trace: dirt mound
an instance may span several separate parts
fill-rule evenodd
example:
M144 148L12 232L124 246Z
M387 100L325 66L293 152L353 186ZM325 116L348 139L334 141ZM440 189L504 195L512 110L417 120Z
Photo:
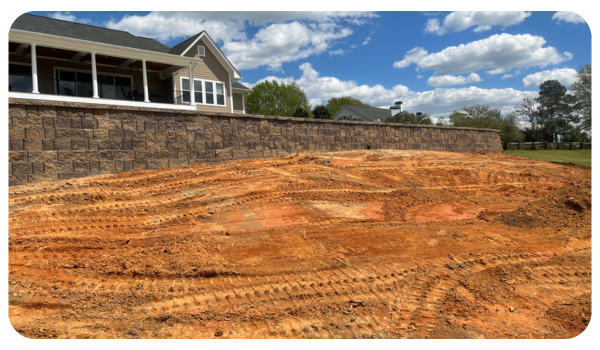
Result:
M591 224L591 182L583 182L581 183L571 183L566 185L560 189L542 198L517 209L499 216L497 221L516 227L524 227L528 228L537 227L543 227L562 228L574 226L576 227L582 224Z
M573 302L571 295L587 296L591 289L591 170L496 155L377 150L293 155L289 157L231 161L149 171L142 171L9 188L9 314L12 325L24 336L36 338L332 338L517 338L574 337L585 325L581 314L589 318L590 304Z

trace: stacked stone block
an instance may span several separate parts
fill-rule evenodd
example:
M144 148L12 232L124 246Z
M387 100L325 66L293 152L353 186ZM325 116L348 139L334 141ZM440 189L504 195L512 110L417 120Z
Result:
M304 152L319 152L370 149L428 150L462 152L503 152L499 134L495 130L417 126L361 122L318 120L203 112L184 112L96 105L71 104L45 101L11 100L9 104L9 184L14 185L111 173L182 166L196 162L210 162L240 159L284 156Z

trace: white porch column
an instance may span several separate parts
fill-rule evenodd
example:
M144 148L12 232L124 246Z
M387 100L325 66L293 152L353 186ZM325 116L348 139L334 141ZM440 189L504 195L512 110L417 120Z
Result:
M246 114L245 107L245 94L241 94L242 98L242 104L243 110L243 114Z
M234 108L232 87L231 72L229 72L229 90L230 98L231 112L233 115L234 111Z
M31 57L32 79L32 93L40 94L39 93L38 84L37 63L36 48L36 44L31 43Z
M147 76L146 61L144 58L142 61L143 70L143 74L144 94L144 101L146 102L150 102L149 97L148 87Z
M190 103L191 105L195 105L196 104L195 97L195 90L193 74L193 70L191 64L188 68L189 72L189 76L190 94Z
M96 57L94 52L92 52L91 54L90 52L91 58L92 70L93 90L93 98L99 98L98 87L97 71L96 62Z

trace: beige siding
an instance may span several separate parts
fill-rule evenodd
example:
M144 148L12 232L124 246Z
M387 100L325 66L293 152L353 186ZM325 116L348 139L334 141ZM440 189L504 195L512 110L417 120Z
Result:
M233 93L233 101L234 113L238 113L242 114L244 113L243 109L243 95L241 94Z
M194 78L225 82L225 94L226 106L218 106L197 104L197 110L202 111L227 112L231 112L230 83L229 73L224 66L220 63L215 55L210 50L203 38L186 53L186 56L193 57L197 55L197 45L205 45L205 57L202 57L203 61L197 64L193 71ZM176 73L175 80L176 90L181 92L180 81L180 77L189 77L189 73L187 67Z
M91 65L83 65L79 63L74 63L67 61L43 58L38 57L37 62L39 78L46 78L55 79L54 72L55 68L62 68L74 70L91 72ZM143 74L142 70L119 69L115 67L97 66L97 73L101 74L105 73L132 77L133 82L133 86L143 89ZM158 72L152 71L147 71L148 81L149 87L164 90L172 91L172 83L170 79L161 80ZM31 59L27 57L18 55L9 55L9 62L22 63L31 63ZM54 93L54 91L39 91L43 93ZM40 90L43 84L49 86L49 84L44 84L40 83Z

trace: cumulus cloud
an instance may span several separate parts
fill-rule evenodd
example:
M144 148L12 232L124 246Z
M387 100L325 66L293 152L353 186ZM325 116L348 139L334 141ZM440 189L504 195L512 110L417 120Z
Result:
M509 27L523 22L527 17L531 16L531 12L523 11L457 11L449 14L444 18L443 24L436 18L429 19L426 24L425 32L439 35L443 35L449 32L459 32L475 26L474 32L478 33L484 31L491 30L494 26Z
M575 80L577 75L577 71L573 69L569 68L561 68L563 69L555 68L557 69L543 71L528 75L523 78L524 87L539 87L544 81L549 80L558 80L562 84L568 87L572 85Z
M226 55L238 69L250 69L266 65L272 70L280 70L283 63L290 62L320 54L328 49L334 40L344 38L352 34L352 30L348 28L343 28L327 23L318 24L311 27L297 21L289 23L272 24L265 28L260 29L251 40L225 42L222 47Z
M322 76L314 69L310 63L302 63L299 68L302 72L302 76L298 79L291 77L280 78L282 77L271 76L261 79L257 83L267 80L270 81L275 80L281 83L289 84L294 82L304 90L309 100L314 101L318 99L325 101L330 98L335 97L351 96L371 105L378 106L389 106L392 101L403 96L408 96L411 92L405 85L397 85L388 90L381 85L377 84L372 86L366 85L358 85L356 81L350 80L345 81L334 77Z
M579 15L573 12L567 11L558 11L553 15L552 19L559 23L563 21L570 23L586 23L585 19Z
M304 90L312 106L323 103L331 97L351 96L376 107L388 108L394 101L402 100L407 110L415 112L419 111L430 114L435 118L448 115L466 105L478 104L488 104L493 108L499 108L505 113L513 111L515 105L521 102L523 98L537 95L536 91L520 91L512 89L484 89L475 87L461 88L437 88L431 91L417 92L411 91L407 86L397 85L388 89L379 84L373 85L360 85L352 80L342 80L335 77L322 76L314 69L310 63L303 63L300 67L302 74L301 78L269 76L256 82L276 80L280 83L290 84L294 82Z
M462 76L445 75L439 76L433 76L428 79L427 84L431 86L438 87L450 86L457 85L462 85L470 83L474 83L482 81L481 77L476 73L472 73L467 76L468 77Z
M59 12L61 11L49 14L48 14L51 18L68 21L72 22L76 22L86 24L91 24L91 20L89 19L79 19L74 15L67 11L68 12Z
M394 68L405 68L415 63L419 69L436 69L435 75L466 74L488 68L487 74L501 74L509 72L513 68L530 67L535 66L543 68L551 64L557 64L571 59L573 55L567 52L559 53L555 47L543 47L547 41L542 37L528 34L514 35L504 33L491 36L487 38L461 45L448 47L438 53L429 53L423 48L418 47L408 51L402 60L394 62Z
M282 64L326 52L333 44L335 40L350 36L354 32L346 24L361 25L378 16L372 12L303 12L299 11L281 12L247 12L155 12L145 15L126 15L122 19L108 21L105 25L109 28L127 31L137 35L154 38L160 41L181 40L206 30L213 39L218 42L226 55L238 69L250 69L266 65L272 70L280 70ZM250 35L248 30L253 27L259 28L255 35Z

